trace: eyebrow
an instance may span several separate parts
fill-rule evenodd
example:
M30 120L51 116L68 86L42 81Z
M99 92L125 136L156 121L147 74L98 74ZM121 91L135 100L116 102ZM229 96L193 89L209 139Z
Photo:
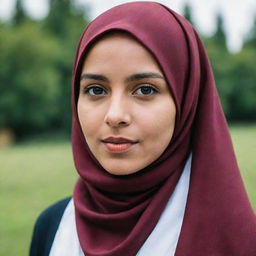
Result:
M89 73L85 73L81 75L80 80L86 79L90 79L102 81L108 82L110 80L106 79L108 78L102 75Z
M149 73L140 73L134 74L125 79L126 82L129 82L142 79L147 78L156 78L165 80L165 79L161 74L152 72L147 72Z
M156 78L165 80L165 79L161 74L152 72L148 72L146 73L140 73L134 74L130 76L125 79L126 82L131 82L137 80L139 80L147 78ZM85 73L81 75L80 80L85 79L91 79L100 81L109 82L108 78L106 76L98 74L89 73Z

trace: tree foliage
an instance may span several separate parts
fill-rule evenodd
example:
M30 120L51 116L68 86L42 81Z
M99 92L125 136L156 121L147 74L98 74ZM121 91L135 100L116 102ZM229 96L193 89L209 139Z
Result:
M28 19L28 17L24 8L24 4L22 0L16 0L15 12L13 17L12 20L13 24L16 26L18 26L23 23Z
M193 25L195 25L193 20L192 15L191 6L187 3L185 3L183 10L183 16Z
M62 57L58 60L58 68L60 75L60 82L62 86L60 88L60 93L61 97L59 99L58 106L60 112L57 119L57 122L61 128L64 128L66 132L70 132L71 122L71 110L70 106L71 82L71 75L72 67L76 45L85 26L87 25L88 21L84 18L85 14L85 8L81 8L81 6L77 6L72 0L50 0L50 7L49 14L43 22L43 27L47 32L56 37L58 41Z
M18 138L41 132L55 129L69 133L71 120L70 93L72 67L76 45L84 28L88 22L85 9L78 6L71 0L50 0L49 12L46 18L37 22L28 17L24 8L22 0L17 0L13 19L9 22L0 22L0 61L1 65L0 74L0 130L5 128L13 131ZM219 13L216 17L216 33L210 37L203 37L204 42L212 64L217 86L225 113L230 122L241 122L256 121L256 67L255 63L256 55L256 18L253 26L245 41L244 47L238 54L231 54L228 50L226 44L226 36L223 18ZM190 5L185 5L184 14L189 21L193 23Z
M59 50L58 45L55 39L45 35L35 23L30 22L13 28L5 28L1 30L2 39L0 45L0 63L2 63L0 71L1 82L0 91L0 107L1 111L0 120L0 127L6 127L12 129L18 137L32 132L41 130L49 126L58 110L56 102L59 96L59 75L57 70L56 61L59 57Z
M253 25L250 30L247 36L246 37L244 45L244 48L251 48L255 50L256 48L256 15L255 13L253 21Z
M216 47L218 47L224 51L224 50L227 51L227 42L225 30L224 25L224 20L222 15L220 14L222 13L217 13L216 20L216 31L212 38L211 38L214 44L215 42Z
M21 0L17 0L16 7L13 18L8 24L0 24L1 33L0 50L0 61L1 65L0 74L0 130L4 128L12 130L18 138L31 135L31 134L54 129L69 132L71 120L70 93L72 67L76 45L81 33L87 22L84 17L84 12L83 8L77 6L70 0L51 0L49 14L45 19L39 22L33 21L27 17Z
M223 20L223 19L219 13L216 18L217 28L215 34L211 37L204 40L213 67L216 83L221 99L223 108L227 119L231 122L251 122L256 121L256 77L256 67L255 63L256 51L256 44L254 48L252 43L256 38L250 36L249 43L245 42L245 46L239 53L231 54L228 50L226 44L226 37ZM249 35L252 35L251 31Z

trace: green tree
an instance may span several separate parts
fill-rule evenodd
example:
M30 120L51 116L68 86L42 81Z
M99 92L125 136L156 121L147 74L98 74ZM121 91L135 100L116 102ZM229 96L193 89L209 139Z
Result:
M183 10L183 15L193 26L194 24L194 22L192 16L191 6L187 3L185 3Z
M253 25L250 31L249 31L242 49L238 54L235 54L232 62L230 62L230 70L229 72L230 82L232 85L232 90L230 94L228 99L230 103L232 109L231 116L232 120L237 121L256 121L256 82L256 67L255 63L256 55L256 16L255 16Z
M222 49L226 51L227 51L227 42L226 35L224 27L224 22L223 17L219 12L216 17L216 31L212 38L211 38L218 48Z
M25 22L28 18L28 17L25 10L23 0L16 0L15 10L14 15L12 19L13 25L16 26L20 25Z
M71 8L71 0L50 0L49 3L49 12L47 17L46 18L45 22L45 26L51 33L55 34L58 38L62 38L63 39L67 37L68 33L67 29L69 25L69 21L72 16L72 14L70 10Z
M256 67L255 63L256 53L256 47L253 46L256 40L252 32L256 27L252 29L247 37L247 41L241 51L236 54L231 54L226 50L224 29L221 29L221 23L219 18L217 33L211 38L205 38L205 42L210 59L212 64L217 86L226 116L230 122L241 122L256 121L256 99L255 101L256 93Z
M235 55L232 62L230 64L229 76L230 80L229 82L232 84L232 89L229 95L228 99L231 110L230 113L230 118L234 121L256 121L256 82L256 64L255 66L256 53L255 49L250 49L248 48Z
M231 117L230 114L232 110L230 104L229 100L228 100L232 90L232 83L230 83L230 65L233 61L233 57L228 50L226 44L226 37L222 15L219 12L216 16L216 30L212 37L205 37L203 38L213 69L216 84L221 100L222 104L225 114L229 121L231 121Z
M28 22L16 27L1 27L0 55L0 61L1 65L0 74L0 128L6 128L12 130L18 138L33 133L50 129L58 110L56 103L59 101L60 85L60 80L56 65L60 54L57 41L52 37L45 35L36 23Z
M232 90L232 83L230 83L230 65L233 61L233 56L227 51L215 43L215 41L211 38L213 37L205 37L204 40L209 58L210 59L213 70L216 86L220 95L221 100L223 109L228 120L231 121L230 118L230 113L232 110L230 109L230 105L228 99L229 96Z
M244 46L244 48L250 47L248 48L254 48L256 51L256 15L255 13L254 18L253 25L245 39Z
M88 22L86 18L85 19L87 9L84 7L78 6L71 0L50 0L50 8L49 13L45 20L43 24L44 29L49 33L55 37L56 37L59 43L59 49L61 52L61 56L58 63L58 68L61 78L61 95L60 100L58 103L59 109L59 113L58 117L56 121L56 125L64 129L68 132L70 132L71 116L70 98L71 90L71 77L73 61L75 53L76 46L79 39L84 29Z

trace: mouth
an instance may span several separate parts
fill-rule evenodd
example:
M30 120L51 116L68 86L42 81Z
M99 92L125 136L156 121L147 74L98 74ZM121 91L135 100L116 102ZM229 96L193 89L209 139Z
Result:
M102 140L101 141L105 146L108 151L112 153L123 153L129 151L132 147L138 143L138 141L125 138L121 137L109 137Z

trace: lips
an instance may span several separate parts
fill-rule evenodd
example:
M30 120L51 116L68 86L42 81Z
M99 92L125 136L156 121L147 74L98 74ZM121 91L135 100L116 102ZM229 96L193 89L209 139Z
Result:
M107 143L119 144L126 143L131 143L133 144L138 142L136 141L121 137L109 137L107 138L102 140L102 142Z
M138 143L138 141L133 140L121 137L108 137L102 140L102 141L108 151L114 153L121 153L129 151L134 145Z

